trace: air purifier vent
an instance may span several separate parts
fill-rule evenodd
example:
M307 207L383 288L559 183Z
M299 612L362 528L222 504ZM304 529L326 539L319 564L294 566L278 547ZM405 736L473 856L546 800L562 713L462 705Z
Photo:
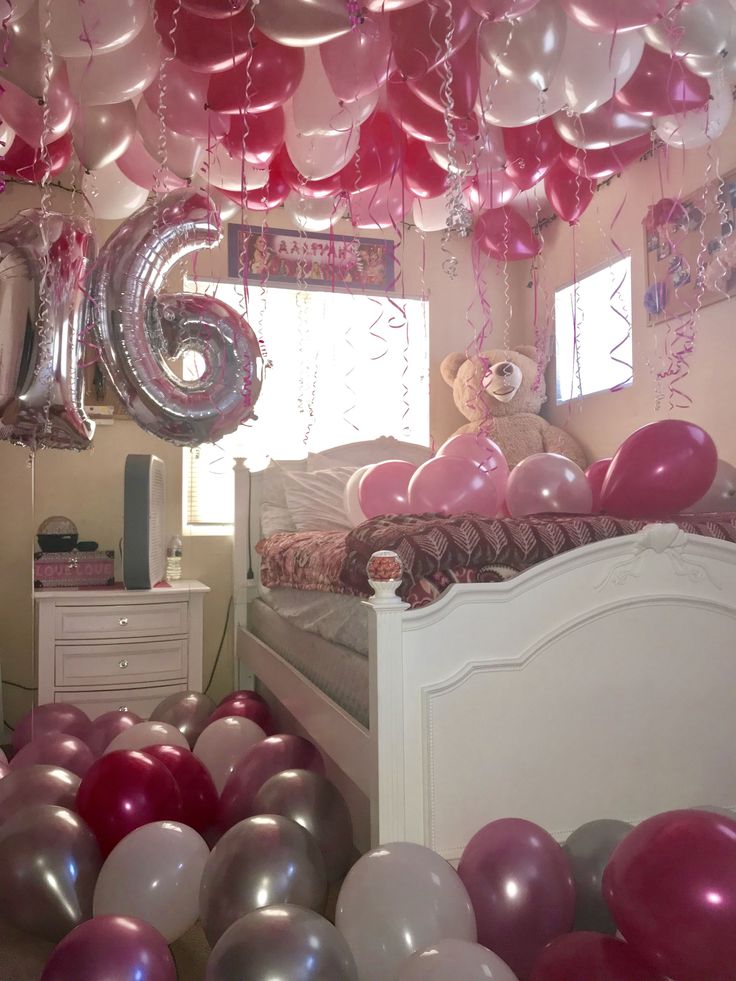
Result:
M163 580L165 572L165 466L162 460L154 455L131 454L126 457L124 482L123 580L126 589L149 589Z

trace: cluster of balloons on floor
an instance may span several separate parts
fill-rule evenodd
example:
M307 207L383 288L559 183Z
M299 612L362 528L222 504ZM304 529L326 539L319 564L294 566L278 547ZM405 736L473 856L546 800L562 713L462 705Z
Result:
M430 460L418 467L406 461L390 460L363 467L351 475L344 490L344 505L347 518L355 525L379 515L436 513L447 515L474 513L487 517L522 517L535 514L577 514L604 513L623 518L659 518L687 511L698 513L736 511L736 467L719 458L713 440L701 427L683 420L667 419L642 427L625 439L613 457L597 460L585 471L558 453L538 453L525 458L510 471L502 451L484 432L463 433L450 437Z
M141 207L150 191L172 189L192 180L208 187L227 216L242 207L263 212L282 205L295 226L323 231L347 213L357 228L394 228L411 212L418 227L428 231L447 227L448 209L475 216L475 241L493 258L514 260L535 255L540 244L522 211L507 207L518 195L541 181L553 209L566 221L576 222L591 200L598 179L619 172L651 147L653 137L683 148L702 146L721 134L732 112L731 84L736 75L736 17L727 0L381 0L129 0L8 0L0 104L5 150L3 173L35 182L61 172L75 155L89 173L84 182L99 218L122 219Z
M731 814L716 807L665 812L636 826L615 819L583 823L561 847L541 826L519 818L493 820L469 839L456 870L428 847L410 843L387 843L355 860L350 810L325 773L318 748L302 737L273 733L274 722L266 702L251 690L228 695L217 708L206 695L184 691L164 698L148 722L131 712L108 712L91 721L77 706L61 703L41 705L22 719L14 733L12 760L0 759L0 915L22 930L56 943L44 968L41 981L175 981L176 969L168 946L200 920L210 947L206 981L269 981L275 977L317 981L447 981L590 981L691 981L730 976L736 954L736 822ZM323 916L328 887L341 882L333 925Z
M167 274L184 255L217 245L222 236L221 221L213 201L201 190L172 190L123 221L97 254L96 238L87 219L36 209L21 212L0 229L0 288L8 299L0 326L0 437L35 448L87 449L95 429L84 408L84 369L89 360L102 362L125 410L145 431L183 446L215 441L250 417L261 388L262 359L258 340L242 314L211 295L162 292ZM186 379L171 366L191 352L198 354L199 373Z

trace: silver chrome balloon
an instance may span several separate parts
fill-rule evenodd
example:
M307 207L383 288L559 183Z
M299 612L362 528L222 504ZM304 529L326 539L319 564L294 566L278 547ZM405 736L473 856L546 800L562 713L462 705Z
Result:
M169 294L161 293L166 277L174 265L190 253L219 244L223 233L216 207L204 192L184 189L171 192L127 218L106 242L91 275L87 315L96 324L103 362L125 408L138 424L152 434L181 445L195 446L205 442L215 442L250 417L260 392L262 364L258 342L249 325L237 311L213 297L189 293ZM175 372L171 364L190 352L197 352L202 369L199 377L188 381Z
M317 914L294 905L285 904L272 906L252 912L235 922L218 941L208 961L206 981L320 981L358 981L358 973L348 945L333 925Z
M206 727L211 716L215 709L215 703L205 694L193 691L175 692L168 696L159 703L150 715L150 721L163 722L174 726L187 740L192 749L197 740Z
M602 819L589 822L576 829L567 839L563 847L569 861L573 876L576 896L575 929L612 934L616 934L616 925L603 897L602 888L603 873L614 850L634 827L629 823L612 819Z
M41 805L20 811L0 828L0 907L3 917L22 930L54 942L58 941L83 921L91 918L94 888L102 862L99 846L93 834L80 817L68 809L52 805Z
M97 249L89 223L83 219L32 209L21 212L0 229L0 437L35 449L41 447L84 449L90 444L95 427L83 408L84 388L83 361L84 333L83 279Z
M256 909L277 904L289 903L322 912L326 898L327 886L324 862L319 848L308 832L291 820L277 815L263 815L243 820L230 829L219 841L212 852L205 868L200 889L200 919L208 942L213 946L235 921Z

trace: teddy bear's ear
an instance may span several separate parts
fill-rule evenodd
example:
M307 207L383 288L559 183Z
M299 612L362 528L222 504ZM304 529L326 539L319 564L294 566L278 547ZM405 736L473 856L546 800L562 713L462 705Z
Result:
M535 363L538 359L538 353L535 347L531 345L522 345L514 348L513 350L518 353L535 361Z
M459 370L462 365L467 359L466 354L459 352L455 352L445 357L441 363L440 368L441 375L448 385L452 385L456 378Z

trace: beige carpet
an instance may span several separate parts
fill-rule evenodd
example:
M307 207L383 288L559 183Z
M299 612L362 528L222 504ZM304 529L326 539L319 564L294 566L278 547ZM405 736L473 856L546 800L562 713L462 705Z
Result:
M54 945L29 936L16 930L0 919L0 981L39 981L44 964ZM179 981L203 981L209 948L199 925L197 925L171 947L176 962Z

